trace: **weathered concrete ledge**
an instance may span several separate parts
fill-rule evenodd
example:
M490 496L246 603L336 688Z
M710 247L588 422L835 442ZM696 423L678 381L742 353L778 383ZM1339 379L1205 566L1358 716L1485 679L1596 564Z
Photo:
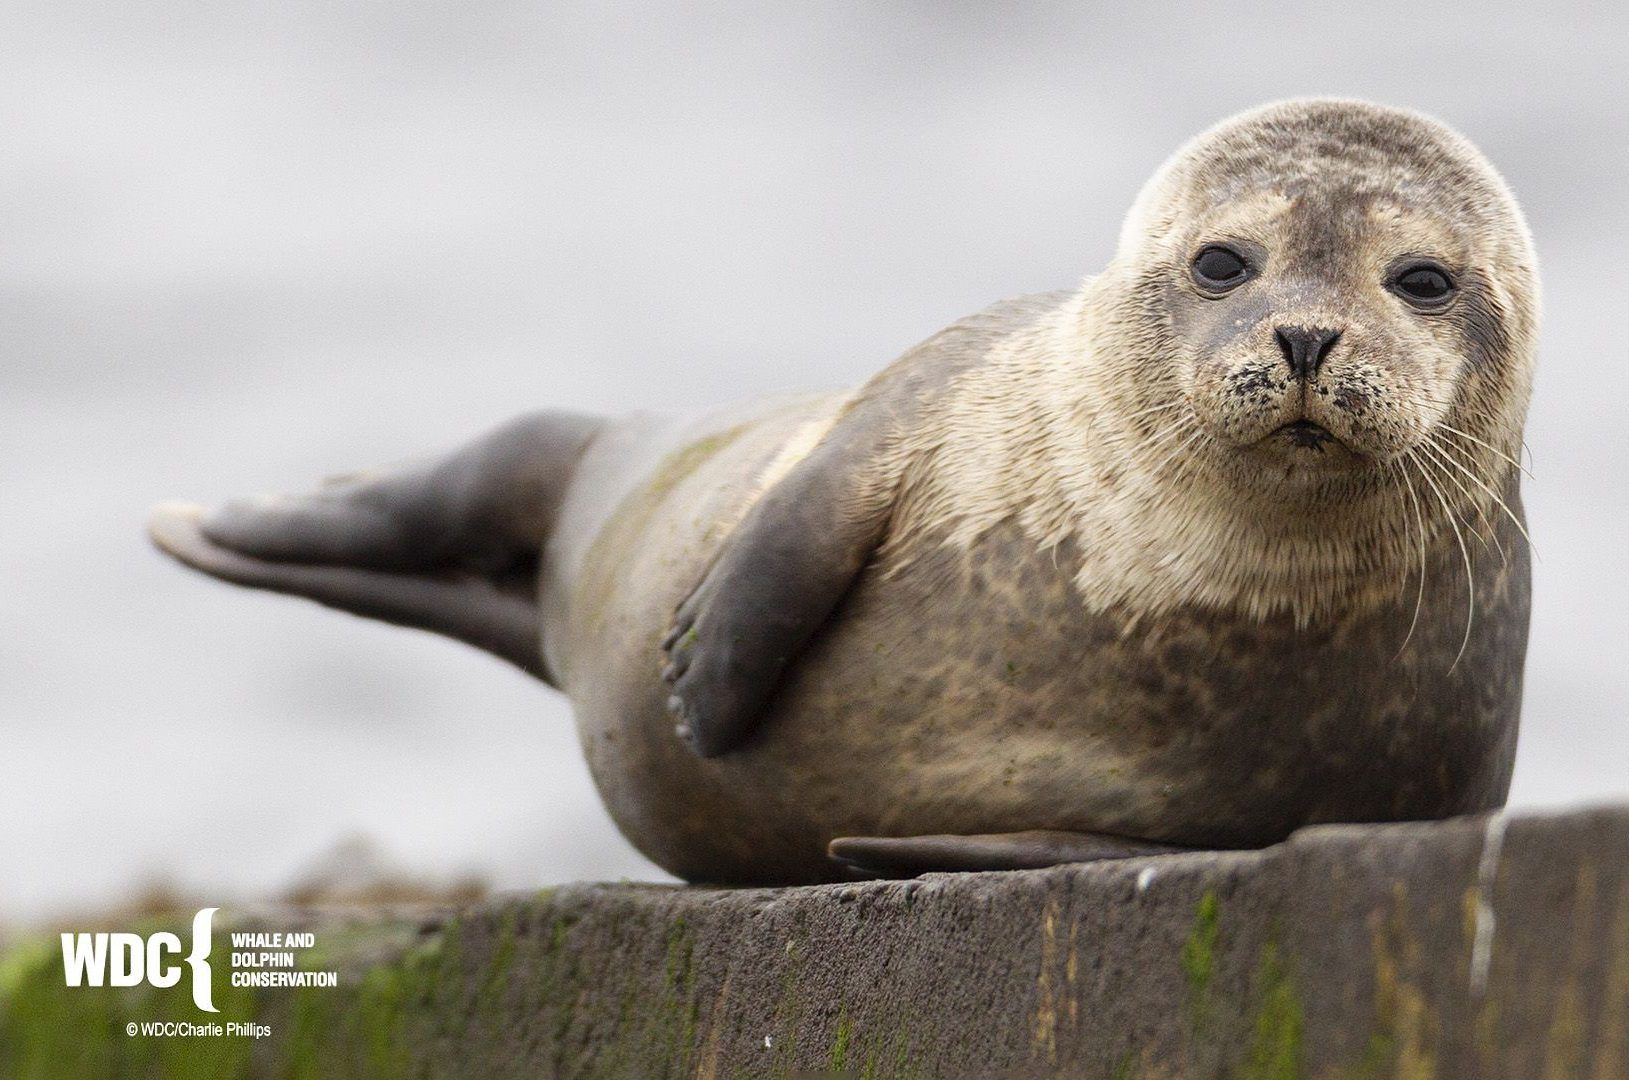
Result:
M274 1029L263 1041L126 1039L130 1019L202 1019L181 989L66 990L57 952L16 950L0 966L0 1076L555 1076L766 1076L831 1072L864 1076L1331 1077L1629 1077L1629 808L1412 825L1318 828L1264 852L1178 856L1010 874L938 875L915 881L775 890L712 890L632 885L575 886L487 903L445 921L322 923L323 963L343 971L338 989L241 991L216 985L223 1018L252 1017Z

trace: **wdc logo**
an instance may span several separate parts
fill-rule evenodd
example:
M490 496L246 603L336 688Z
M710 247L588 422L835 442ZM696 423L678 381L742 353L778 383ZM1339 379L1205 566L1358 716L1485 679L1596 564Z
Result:
M127 932L65 933L61 934L66 985L70 987L89 986L132 987L144 982L164 989L176 985L183 974L180 965L170 958L180 957L182 943L174 933L161 932L145 937ZM199 909L192 922L192 948L184 960L192 973L192 997L197 1008L209 1012L218 1012L212 1003L211 967L208 961L212 943L212 918L218 908Z

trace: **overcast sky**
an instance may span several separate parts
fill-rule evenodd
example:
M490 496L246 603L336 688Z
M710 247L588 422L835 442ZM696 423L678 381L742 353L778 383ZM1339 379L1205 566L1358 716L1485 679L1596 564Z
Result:
M223 901L276 887L345 834L366 833L422 873L480 872L502 886L657 873L618 837L591 789L564 701L496 660L446 642L186 576L147 548L140 528L149 502L304 486L323 473L446 447L524 408L669 409L855 382L945 323L1004 296L1070 285L1108 260L1120 218L1142 180L1178 143L1224 115L1278 96L1357 95L1433 112L1470 136L1505 173L1526 208L1543 261L1548 312L1529 436L1537 479L1525 489L1539 555L1525 725L1512 802L1528 806L1629 796L1629 448L1620 413L1629 394L1623 262L1629 221L1629 22L1620 6L1512 5L1504 16L1368 2L1322 17L1305 5L1031 5L779 5L787 12L508 3L91 4L53 0L0 11L0 545L0 920L111 902L142 878L165 875Z

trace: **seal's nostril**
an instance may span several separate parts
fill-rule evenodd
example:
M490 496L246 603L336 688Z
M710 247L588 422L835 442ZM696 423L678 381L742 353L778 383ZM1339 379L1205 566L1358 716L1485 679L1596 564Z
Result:
M1285 327L1278 327L1275 331L1275 339L1286 362L1294 372L1297 366L1296 349Z
M1275 339L1294 377L1301 379L1308 379L1316 375L1331 349L1341 335L1339 329L1280 326L1275 329Z

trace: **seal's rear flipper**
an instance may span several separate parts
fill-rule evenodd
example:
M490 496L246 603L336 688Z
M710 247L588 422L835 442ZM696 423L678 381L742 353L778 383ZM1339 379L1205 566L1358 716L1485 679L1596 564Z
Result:
M971 835L932 835L912 837L847 837L834 839L828 846L828 855L845 866L882 877L910 877L929 872L986 871L1042 868L1065 863L1098 861L1177 852L1189 849L1110 835L1041 830L1010 833Z
M538 611L534 600L501 589L486 579L455 571L410 573L349 566L270 561L235 551L211 540L200 525L207 511L197 505L170 503L155 507L148 525L149 536L161 550L186 565L233 584L305 597L335 608L399 625L424 629L461 640L499 656L542 679L549 679L541 658Z
M157 546L186 565L234 584L306 597L352 613L443 634L494 653L546 681L537 598L539 558L579 458L601 426L597 419L568 413L544 412L520 417L440 460L338 478L307 494L235 500L211 511L191 504L165 504L154 510L148 532Z

